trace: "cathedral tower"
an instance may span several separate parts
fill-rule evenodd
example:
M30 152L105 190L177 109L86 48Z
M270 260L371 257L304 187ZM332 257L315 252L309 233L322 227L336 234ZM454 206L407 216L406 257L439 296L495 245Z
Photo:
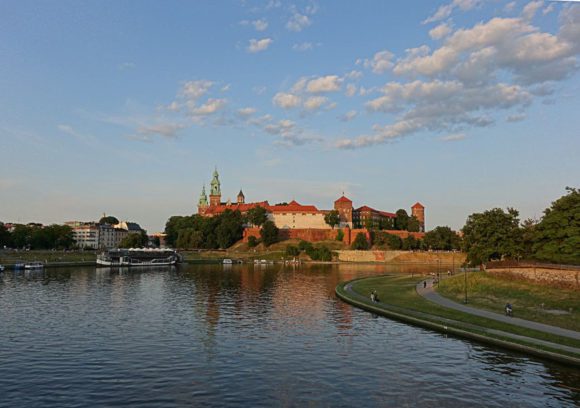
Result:
M214 171L213 176L211 183L210 194L210 205L213 206L217 206L221 204L221 190L219 178L219 175L216 168Z
M237 197L237 203L240 204L244 204L245 202L245 197L241 189Z
M205 189L205 185L204 185L201 192L198 203L198 213L201 214L205 213L206 208L207 210L208 204L208 200Z
M412 212L412 216L413 216L419 221L420 225L420 231L423 232L425 231L425 208L421 203L417 202L411 208Z

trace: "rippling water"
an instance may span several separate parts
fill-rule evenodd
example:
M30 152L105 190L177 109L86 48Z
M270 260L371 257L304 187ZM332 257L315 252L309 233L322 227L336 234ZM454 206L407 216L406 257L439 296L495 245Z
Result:
M334 288L339 282L361 276L395 271L384 267L341 266L279 267L189 265L169 269L120 271L90 268L56 269L38 273L5 273L0 278L0 406L14 407L139 406L163 407L178 406L223 406L242 407L281 406L444 407L448 406L555 407L580 405L580 371L568 367L450 337L382 318L353 308L334 297ZM413 273L410 268L398 272Z

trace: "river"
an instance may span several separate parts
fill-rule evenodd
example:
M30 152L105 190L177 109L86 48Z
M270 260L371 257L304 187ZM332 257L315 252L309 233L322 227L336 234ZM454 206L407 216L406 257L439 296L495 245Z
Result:
M337 299L333 290L340 281L388 272L416 273L420 268L348 265L299 266L295 267L240 265L184 265L174 268L116 270L88 267L52 269L42 272L5 272L0 278L0 407L102 407L125 406L167 407L179 406L278 407L306 406L319 407L448 407L555 407L580 405L580 372L574 368L448 336L376 316L354 308Z

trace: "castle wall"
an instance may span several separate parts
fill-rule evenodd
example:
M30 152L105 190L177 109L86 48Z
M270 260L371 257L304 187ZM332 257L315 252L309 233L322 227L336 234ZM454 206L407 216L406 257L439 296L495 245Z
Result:
M301 213L290 212L286 213L269 213L268 218L275 223L276 226L280 229L310 229L314 228L319 229L331 229L324 219L324 214L320 213Z

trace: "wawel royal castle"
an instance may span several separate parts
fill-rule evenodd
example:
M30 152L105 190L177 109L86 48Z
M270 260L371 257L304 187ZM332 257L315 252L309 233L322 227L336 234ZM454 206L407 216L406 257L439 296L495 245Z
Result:
M203 216L211 217L227 210L238 211L244 214L252 208L260 206L266 209L269 218L281 230L332 229L324 220L325 215L332 210L319 210L315 205L302 205L294 200L286 204L269 205L268 201L246 203L244 193L240 190L236 202L221 202L221 186L217 169L214 172L210 187L209 202L204 185L198 203L198 213ZM334 202L334 209L338 212L340 220L339 228L362 228L367 225L369 219L374 226L378 227L382 219L397 217L394 213L377 210L366 205L355 209L352 201L343 195ZM421 233L425 228L425 207L418 202L411 207L411 215L417 218L421 227Z

